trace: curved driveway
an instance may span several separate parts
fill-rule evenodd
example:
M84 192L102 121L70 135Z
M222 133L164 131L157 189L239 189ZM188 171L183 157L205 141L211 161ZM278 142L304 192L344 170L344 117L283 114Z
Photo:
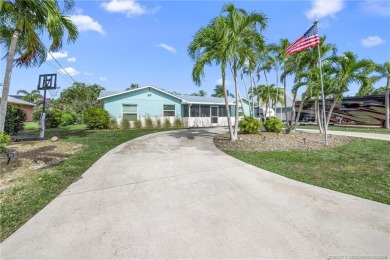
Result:
M170 258L238 258L349 259L347 257L389 257L389 222L390 206L294 181L249 165L228 156L214 147L212 139L217 129L197 129L153 134L127 142L110 151L85 172L81 179L73 184L1 245L1 259L22 258L55 259Z

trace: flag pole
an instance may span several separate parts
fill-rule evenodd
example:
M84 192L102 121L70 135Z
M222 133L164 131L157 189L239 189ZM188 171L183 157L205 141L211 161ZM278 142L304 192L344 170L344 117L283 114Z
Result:
M322 95L322 106L323 122L325 138L325 145L328 145L327 126L326 122L325 101L325 96L323 82L322 65L320 49L320 44L317 45L318 49L318 55L320 74L321 89ZM315 23L313 24L318 24L319 21L317 20L313 22Z

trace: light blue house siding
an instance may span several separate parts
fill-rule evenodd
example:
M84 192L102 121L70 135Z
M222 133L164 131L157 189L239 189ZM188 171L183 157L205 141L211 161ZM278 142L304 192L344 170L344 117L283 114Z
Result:
M172 96L164 93L165 92L158 91L153 88L142 88L140 89L134 90L126 92L123 92L118 95L114 95L105 97L103 101L105 109L109 112L111 116L118 118L123 118L123 111L124 107L131 105L137 105L137 117L144 117L148 116L155 117L164 117L164 106L169 105L174 106L174 116L182 117L181 99Z
M111 117L115 117L118 121L127 120L132 122L138 119L144 122L147 117L151 117L156 123L157 119L169 118L172 123L175 117L181 118L188 127L217 126L226 126L228 122L227 119L225 102L224 98L214 97L207 97L180 95L175 95L151 86L146 86L141 88L120 92L101 91L99 99L103 101L104 107L109 113ZM250 116L250 102L244 98L239 104L239 120L245 115ZM230 98L229 103L230 114L233 124L235 121L235 100Z

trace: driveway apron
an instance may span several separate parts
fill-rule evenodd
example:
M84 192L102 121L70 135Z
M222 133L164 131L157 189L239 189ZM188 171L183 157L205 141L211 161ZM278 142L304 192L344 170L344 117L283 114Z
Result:
M1 259L25 258L46 259L178 258L228 258L353 259L349 257L389 257L389 225L390 207L387 205L297 182L252 166L235 159L218 150L213 144L213 138L220 129L191 129L159 133L142 137L125 143L108 152L83 174L81 179L74 183L10 237L1 244Z

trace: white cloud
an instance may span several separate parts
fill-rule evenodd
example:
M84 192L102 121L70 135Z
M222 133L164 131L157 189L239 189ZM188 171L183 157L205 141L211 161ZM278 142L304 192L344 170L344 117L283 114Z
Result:
M218 85L222 85L222 78L221 78L216 81L216 82ZM231 85L231 82L225 79L225 84L226 86Z
M75 62L76 61L76 57L71 57L66 60L69 62Z
M361 8L365 11L370 13L377 14L383 16L389 16L390 14L390 5L388 1L380 0L367 0L362 3L361 4Z
M53 60L53 56L56 59L64 58L68 57L68 52L66 51L62 52L49 52L47 55L47 59L48 61Z
M305 13L307 17L311 20L316 19L320 19L329 16L334 17L336 13L342 10L344 6L343 1L344 0L312 0L312 9Z
M67 67L62 69L59 69L59 73L60 72L64 74L69 74L71 76L75 76L81 73L77 71L77 70L72 67Z
M117 13L124 13L129 17L136 15L142 15L148 13L148 10L143 6L138 3L134 0L110 0L109 2L105 2L100 5L106 10L110 12Z
M104 76L100 76L102 77L99 77L100 81L104 81L108 80L108 78Z
M175 53L176 53L176 49L175 48L164 43L161 43L157 45L157 47L162 48L170 52Z
M370 36L366 38L361 40L361 44L365 47L366 47L370 48L384 43L385 41L378 36Z
M83 72L84 75L88 76L92 76L94 74L91 72Z
M71 19L75 24L80 32L85 31L93 31L97 32L101 34L105 34L105 33L102 26L96 21L91 18L90 16L79 14L75 15L70 16Z

